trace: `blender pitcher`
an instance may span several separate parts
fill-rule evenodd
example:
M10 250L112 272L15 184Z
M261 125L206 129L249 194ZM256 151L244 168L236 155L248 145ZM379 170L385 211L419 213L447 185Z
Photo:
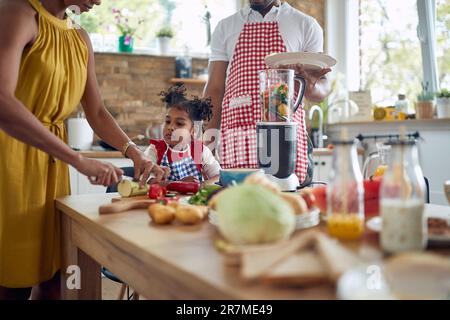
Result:
M301 104L306 90L306 83L304 79L296 76L294 70L282 69L269 69L260 72L260 85L262 114L262 122L291 122L293 115ZM294 98L296 88L299 93L295 101Z
M273 182L277 183L283 191L295 191L300 185L297 177L295 174L295 167L297 152L297 130L298 124L292 121L293 116L302 102L306 87L306 83L304 79L295 77L295 73L293 70L281 69L271 69L260 72L261 111L262 113L261 117L262 121L257 123L257 132L258 162L259 166ZM294 98L296 90L299 94L295 100Z

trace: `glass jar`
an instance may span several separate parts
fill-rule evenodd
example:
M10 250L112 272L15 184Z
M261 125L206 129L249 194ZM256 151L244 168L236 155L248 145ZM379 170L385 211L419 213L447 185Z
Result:
M381 215L383 223L381 235L381 245L384 251L390 254L407 251L415 251L424 249L427 241L427 234L426 219L424 214L425 192L425 182L418 159L418 151L415 141L407 141L399 140L399 141L388 143L391 147L389 166L384 176L380 192L381 196Z
M327 222L328 234L341 240L357 240L363 235L364 229L364 194L363 179L358 160L357 149L357 144L353 141L333 141L335 147L333 153L332 169L330 173L329 182L327 190L327 200L328 206Z

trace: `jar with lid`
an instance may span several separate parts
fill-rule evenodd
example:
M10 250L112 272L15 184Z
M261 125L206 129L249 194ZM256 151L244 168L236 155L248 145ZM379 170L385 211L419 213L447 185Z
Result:
M333 142L334 146L333 154L332 167L329 178L329 183L327 189L327 223L328 233L332 236L341 240L357 240L363 235L364 229L364 194L363 179L358 160L356 141L342 140Z
M388 143L391 147L389 166L384 176L380 192L381 196L381 200L380 204L382 221L381 246L386 253L391 254L408 251L416 251L425 249L427 238L427 234L426 219L424 214L425 192L425 182L419 162L416 141L399 140L397 141Z

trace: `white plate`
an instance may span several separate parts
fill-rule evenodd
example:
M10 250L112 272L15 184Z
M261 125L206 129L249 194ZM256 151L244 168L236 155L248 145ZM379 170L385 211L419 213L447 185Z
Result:
M392 300L395 298L391 295L389 287L384 277L383 266L379 263L375 263L371 265L363 265L347 271L339 278L337 285L337 295L339 300Z
M291 65L304 64L305 68L315 70L319 70L323 68L330 68L336 65L337 60L328 55L320 53L294 52L289 53L278 53L269 55L265 59L267 65L271 68L277 68L283 65Z
M425 207L425 215L427 219L431 218L435 218L442 219L446 220L448 225L450 225L450 209L441 206L426 204ZM380 233L382 229L382 218L379 216L369 219L366 223L367 228L373 232ZM447 236L432 235L427 239L434 244L450 245L450 238Z
M450 293L448 290L448 283L442 281L446 279L445 275L441 277L432 274L424 267L420 271L412 265L403 265L402 270L413 270L410 272L406 272L400 279L398 272L403 272L398 270L395 278L396 286L393 286L387 281L386 266L383 262L377 261L373 263L368 263L358 266L347 271L339 278L337 285L337 295L339 299L344 300L401 300L404 294L398 295L394 294L394 287L406 289L408 297L416 297L422 300L425 296L429 299L435 300L450 299ZM422 259L416 259L417 262Z

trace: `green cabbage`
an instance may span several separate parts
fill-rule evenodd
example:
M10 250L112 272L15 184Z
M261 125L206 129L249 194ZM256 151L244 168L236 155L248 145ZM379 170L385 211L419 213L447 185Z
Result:
M252 185L239 185L231 188L222 192L217 200L216 207L218 219L218 227L223 236L232 243L241 245L248 244L258 244L274 242L286 239L292 234L295 228L295 215L291 206L284 200L280 196L273 193L264 187Z

